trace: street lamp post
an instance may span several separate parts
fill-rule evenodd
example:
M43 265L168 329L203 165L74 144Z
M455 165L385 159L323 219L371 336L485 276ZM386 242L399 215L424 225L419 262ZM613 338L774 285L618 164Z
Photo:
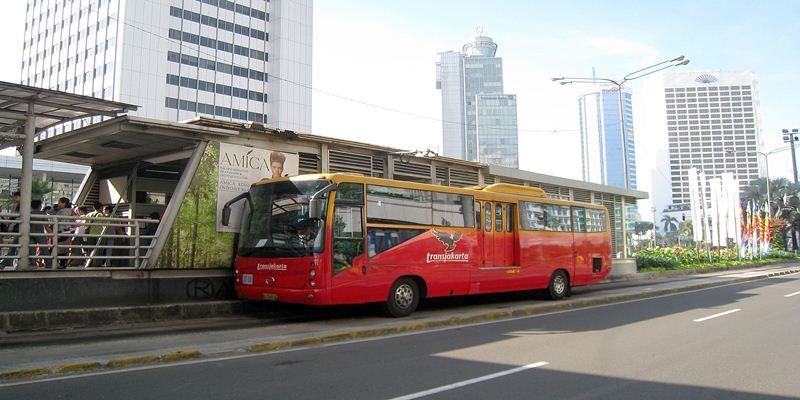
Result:
M611 83L617 87L621 134L621 146L623 158L623 180L625 189L629 189L629 178L626 135L625 127L624 106L622 91L622 86L627 82L633 80L676 66L685 65L690 61L683 56L679 56L638 70L625 75L622 80L616 80L607 78L562 77L551 78L552 81L558 82L562 85L576 83L588 83L595 84L599 81Z
M795 149L795 142L800 140L799 130L796 128L791 130L791 132L787 129L782 129L784 143L785 142L789 143L791 152L792 160L793 173L794 183L797 184L798 182L798 174L796 158Z
M755 153L764 157L765 163L766 185L766 198L768 210L770 215L772 215L771 192L769 172L769 156L778 152L786 150L785 146L784 148L775 149L767 152L756 151ZM727 154L734 154L734 158L737 153L749 154L745 151L737 151L728 149L724 151ZM733 162L736 162L735 158Z

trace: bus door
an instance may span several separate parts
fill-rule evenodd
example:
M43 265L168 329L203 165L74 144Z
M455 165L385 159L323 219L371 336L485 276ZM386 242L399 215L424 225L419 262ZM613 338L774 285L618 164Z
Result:
M504 223L505 227L505 236L504 240L506 265L513 266L519 266L520 264L517 255L518 237L515 228L517 218L516 215L516 209L514 204L506 204L505 209L505 219Z
M340 183L337 188L332 221L332 256L331 263L332 275L331 293L333 303L346 303L357 302L364 297L368 282L364 235L364 195L363 184L358 183Z
M485 240L483 232L483 203L476 200L474 204L475 220L475 227L477 235L477 251L474 251L476 258L474 261L474 265L483 266L485 261L484 254L484 242Z
M483 227L483 267L493 267L497 264L495 263L494 232L494 203L490 202L484 202L483 205L484 214Z
M494 246L494 258L495 266L502 267L506 267L515 265L514 258L514 234L513 230L512 219L509 214L513 212L513 205L505 203L495 203L494 208L494 232L493 236Z
M587 242L586 225L586 209L582 207L571 207L573 239L574 265L573 284L583 284L589 280L592 276L592 270L591 265L592 261L589 252L589 243Z
M518 280L513 279L514 275L520 272L519 266L515 266L515 238L513 229L507 229L512 220L508 219L508 210L509 204L503 203L483 202L483 263L473 277L471 292L476 293L517 290L515 285Z

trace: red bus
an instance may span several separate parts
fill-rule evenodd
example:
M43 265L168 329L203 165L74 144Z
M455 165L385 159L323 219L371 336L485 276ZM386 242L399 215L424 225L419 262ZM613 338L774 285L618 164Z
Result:
M422 298L542 289L554 300L568 295L571 286L586 285L604 279L611 270L611 242L606 208L598 205L550 199L541 189L507 184L495 184L483 187L456 188L337 173L269 179L254 184L249 191L228 202L223 209L223 224L228 225L233 204L243 203L242 221L235 263L235 288L239 298L316 305L352 304L382 302L387 315L398 317L411 315Z

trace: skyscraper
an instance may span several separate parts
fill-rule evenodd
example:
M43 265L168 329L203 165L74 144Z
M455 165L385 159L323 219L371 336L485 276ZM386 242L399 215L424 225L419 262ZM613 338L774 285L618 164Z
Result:
M717 177L726 172L733 172L740 185L740 189L744 189L761 175L763 165L757 153L762 150L762 139L758 108L759 104L755 74L749 71L702 71L698 72L680 72L665 74L664 78L669 158L673 205L689 203L688 168L697 167L709 177Z
M518 169L519 160L517 122L516 95L503 94L502 59L496 56L497 45L487 36L477 36L474 42L466 43L460 52L450 51L439 53L440 61L436 63L437 88L442 92L443 148L444 156L499 165Z
M272 127L303 131L311 131L311 66L312 0L159 0L137 1L115 0L29 0L27 5L21 83L139 105L139 110L131 114L164 120L182 120L200 115L219 119L262 122Z
M597 91L583 95L579 99L579 106L581 133L581 145L582 177L584 181L620 187L625 187L625 157L623 157L622 134L620 122L620 109L619 98L616 87L599 86ZM632 107L632 93L624 87L622 92L625 127L625 150L627 154L628 188L637 189L635 146Z

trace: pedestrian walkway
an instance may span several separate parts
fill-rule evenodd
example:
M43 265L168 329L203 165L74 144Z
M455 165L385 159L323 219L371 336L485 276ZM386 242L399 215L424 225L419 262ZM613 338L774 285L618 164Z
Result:
M796 273L800 272L800 262L733 271L726 271L708 274L660 277L620 282L607 282L575 289L573 297L557 302L531 298L530 294L522 293L429 301L409 318L397 319L383 318L373 306L318 309L288 306L265 307L262 312L230 317L178 322L164 322L61 331L8 334L0 336L0 380L24 379L64 373L106 369L200 357L212 357L317 345L342 341L456 326L640 299Z

